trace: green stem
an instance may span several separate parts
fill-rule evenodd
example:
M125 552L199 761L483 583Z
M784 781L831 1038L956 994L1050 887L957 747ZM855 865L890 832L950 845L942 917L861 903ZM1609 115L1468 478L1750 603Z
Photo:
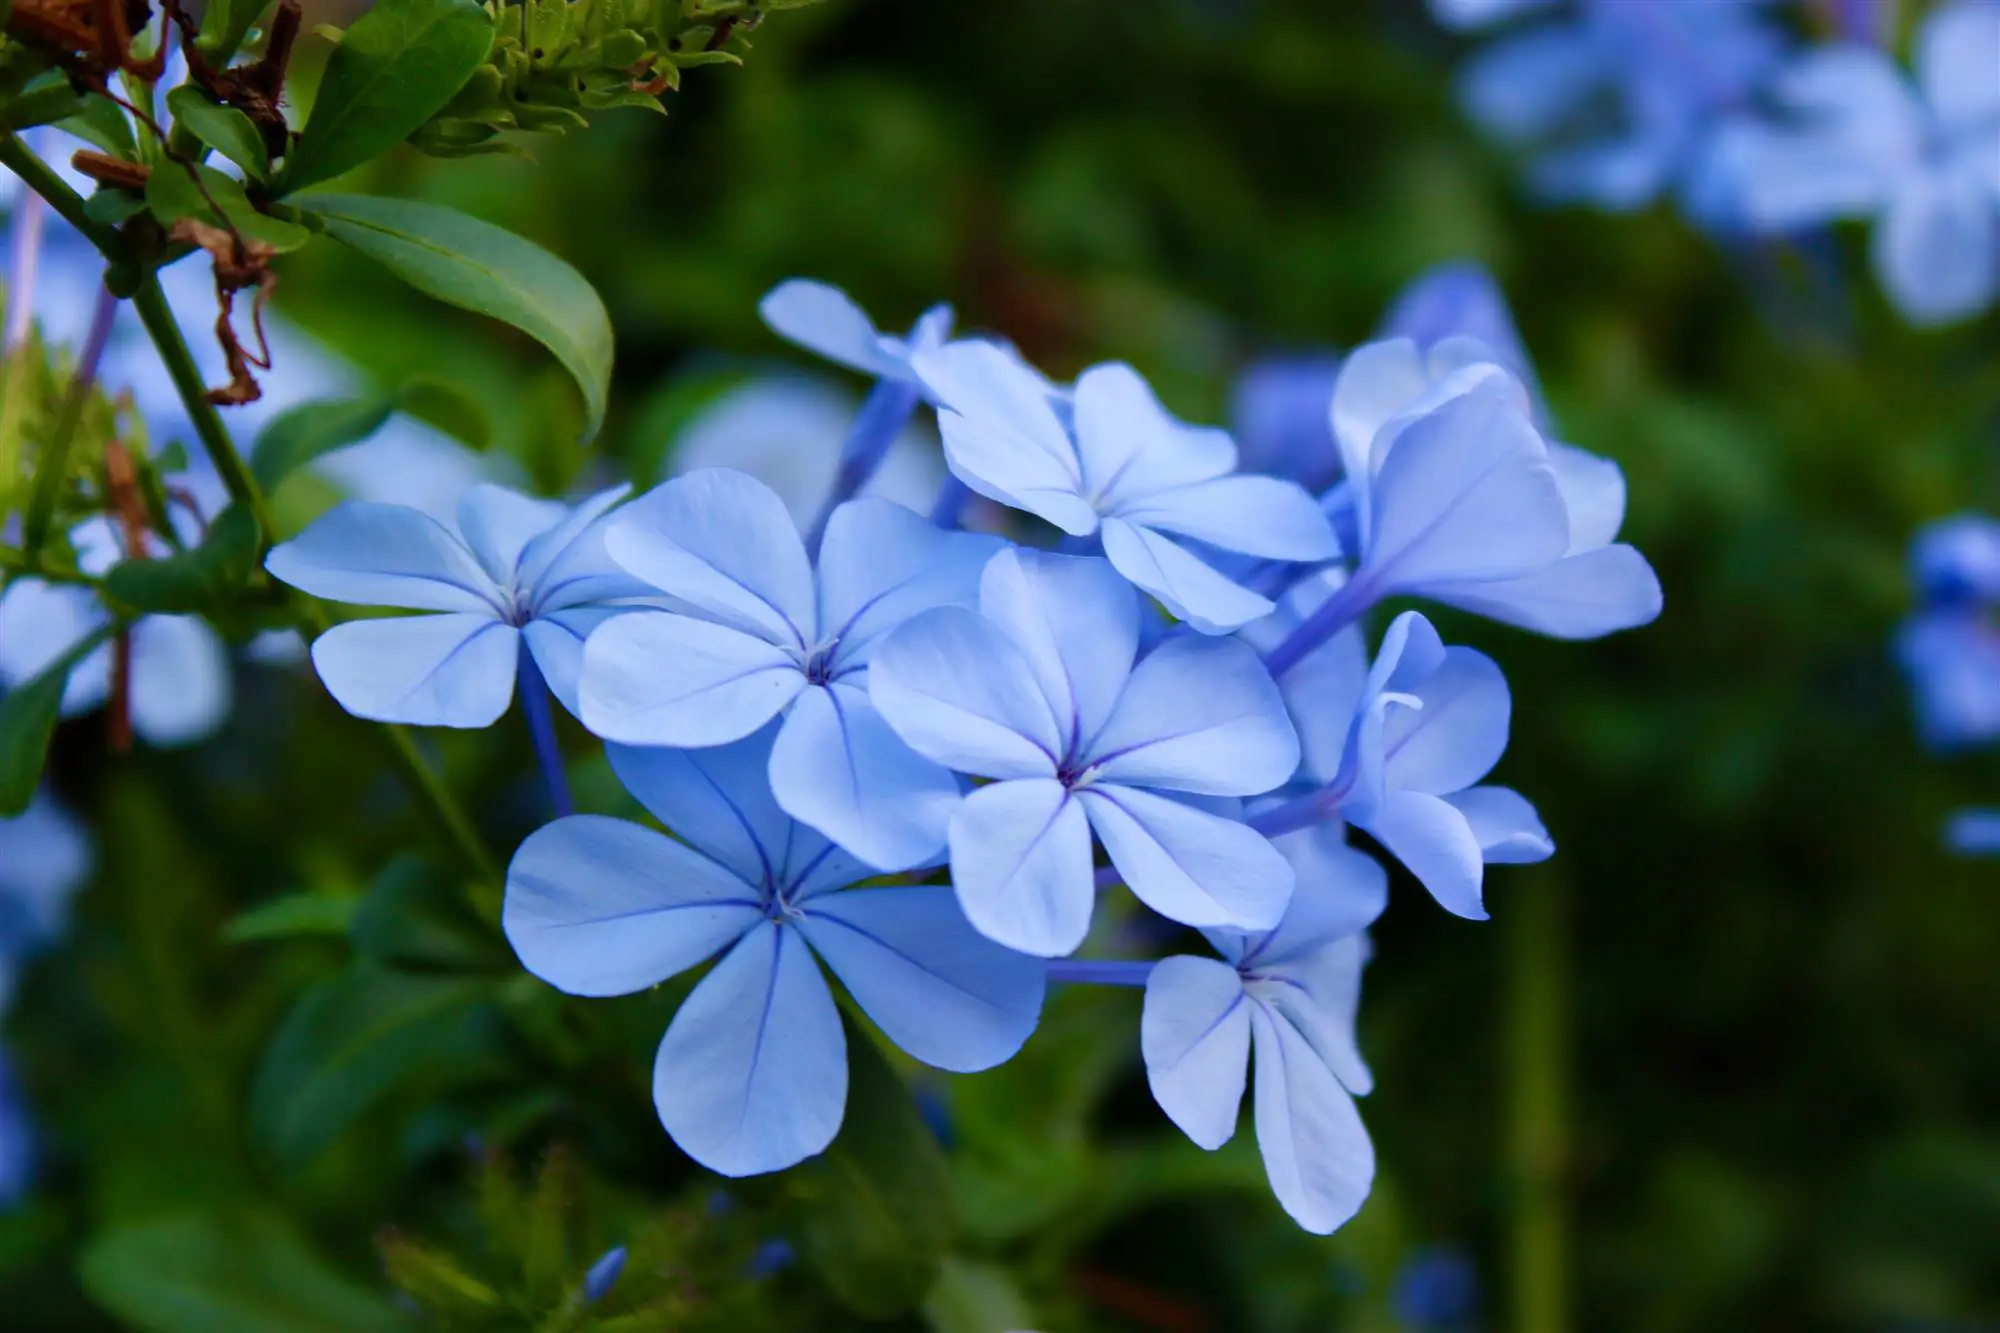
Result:
M470 821L437 774L424 759L407 728L392 724L383 724L378 728L401 775L424 803L433 820L470 870L486 884L499 884L501 873Z
M19 177L60 215L109 257L116 257L122 250L121 239L116 231L98 223L87 215L83 198L34 153L13 133L0 134L0 163Z
M1508 1143L1512 1213L1510 1225L1511 1317L1507 1326L1515 1333L1565 1333L1569 1327L1568 1256L1565 1209L1568 1127L1568 952L1564 885L1546 869L1509 895L1510 919L1506 922L1507 1002L1505 1006L1510 1073Z
M69 451L88 402L117 311L117 300L106 290L100 290L86 337L52 433L36 462L35 481L22 527L24 553L30 560L38 556L47 538L56 507L69 474Z

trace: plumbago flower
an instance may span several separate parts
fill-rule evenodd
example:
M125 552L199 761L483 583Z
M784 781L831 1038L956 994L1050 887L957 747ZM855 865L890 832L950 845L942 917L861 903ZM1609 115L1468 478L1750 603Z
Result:
M948 826L952 879L965 913L982 932L1014 948L1050 957L1069 953L1085 939L1095 903L1090 840L1093 831L1136 896L1163 915L1190 925L1270 928L1280 918L1293 883L1290 867L1263 837L1205 798L1257 795L1285 782L1298 765L1298 745L1277 690L1253 652L1240 643L1189 636L1166 639L1136 664L1140 610L1135 593L1102 559L1010 550L995 556L980 579L979 612L946 608L917 617L889 636L876 651L869 688L878 708L910 747L955 770L995 780L958 802Z
M939 530L922 517L887 501L866 498L843 503L830 514L816 568L780 499L766 487L741 473L712 468L669 481L632 504L604 536L610 556L674 608L622 617L592 635L585 650L581 718L605 739L628 744L703 747L739 740L783 712L784 722L771 753L770 779L780 806L879 869L903 869L926 861L939 852L960 785L947 769L905 746L881 716L868 691L871 660L883 635L917 612L971 601L981 568L1002 544L998 538Z
M527 839L509 867L503 917L505 933L530 971L571 994L606 997L646 989L719 953L721 957L679 1008L657 1051L653 1093L662 1124L688 1154L719 1173L736 1177L781 1169L824 1150L840 1126L847 1092L846 1036L820 966L823 962L888 1038L917 1059L951 1071L974 1071L997 1065L1017 1052L1038 1021L1044 985L1042 964L992 943L970 926L943 885L857 887L875 872L782 811L771 794L768 772L780 729L771 725L737 744L695 751L609 747L612 766L629 790L682 841L629 822L587 815L556 820Z
M1912 580L1920 597L1920 609L1904 624L1896 645L1913 688L1920 736L1939 751L1963 750L2000 739L2000 522L1977 514L1962 514L1933 523L1918 535L1911 553ZM1963 855L2000 854L2000 810L1969 809L1957 812L1946 822L1946 844Z
M1187 427L1166 413L1143 380L1127 365L1094 366L1079 378L1073 394L1064 395L1012 353L992 343L963 341L914 357L913 365L940 405L940 429L952 473L975 492L1042 518L1073 537L1097 536L1116 571L1202 633L1226 633L1271 611L1271 600L1236 583L1175 539L1190 540L1237 555L1289 561L1326 561L1340 550L1329 523L1307 492L1294 482L1236 473L1237 450L1225 432Z
M415 509L373 502L345 501L266 557L271 575L310 594L334 601L426 611L434 614L349 621L324 633L312 645L313 664L330 693L348 712L372 720L464 728L489 726L508 710L519 675L533 707L541 698L542 682L574 714L584 640L596 627L649 597L650 591L609 561L600 546L600 521L630 490L624 485L603 491L572 507L483 483L467 491L459 504L457 533Z

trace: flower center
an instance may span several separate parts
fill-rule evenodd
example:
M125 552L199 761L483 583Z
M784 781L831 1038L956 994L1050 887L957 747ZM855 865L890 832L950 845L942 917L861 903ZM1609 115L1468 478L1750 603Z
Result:
M830 684L835 673L835 662L839 641L835 640L812 649L804 664L803 670L809 684L823 686Z

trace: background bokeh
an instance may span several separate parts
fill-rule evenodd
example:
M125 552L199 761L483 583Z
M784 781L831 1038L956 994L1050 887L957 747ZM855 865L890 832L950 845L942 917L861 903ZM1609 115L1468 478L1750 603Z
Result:
M424 300L329 245L284 269L280 312L385 382L419 365L472 388L490 405L502 465L558 494L604 478L657 479L680 431L747 376L804 364L756 321L757 297L792 274L841 284L889 326L947 299L967 326L1002 331L1054 375L1109 357L1131 360L1185 417L1224 422L1233 375L1260 353L1354 345L1404 283L1445 259L1483 260L1506 288L1564 437L1622 463L1632 496L1625 534L1660 570L1667 610L1654 626L1590 645L1555 644L1462 617L1440 625L1499 658L1515 690L1514 740L1499 777L1534 798L1560 848L1552 863L1491 874L1489 924L1452 919L1399 877L1365 990L1361 1031L1379 1086L1363 1106L1383 1167L1362 1218L1327 1241L1301 1235L1267 1195L1251 1144L1202 1155L1150 1106L1136 1052L1137 995L1067 992L1024 1057L998 1072L919 1088L951 1156L960 1287L990 1313L1017 1297L1046 1330L1831 1330L2000 1328L2000 866L1948 857L1938 835L1947 810L2000 795L1994 755L1939 760L1919 750L1888 643L1908 603L1902 555L1921 522L1962 508L2000 509L2000 321L1912 333L1880 299L1855 234L1786 247L1718 246L1666 210L1629 217L1530 208L1509 161L1460 119L1448 83L1456 48L1413 0L1017 0L1007 5L838 0L768 22L744 68L696 70L666 119L628 111L522 159L390 159L368 186L449 203L526 234L580 267L604 294L620 336L615 407L598 447L577 447L571 390L532 343ZM106 759L99 719L64 727L55 776L98 831L101 864L69 947L33 967L7 1036L42 1129L42 1187L0 1222L0 1325L17 1330L115 1328L78 1287L75 1256L107 1228L193 1203L278 1207L333 1260L369 1275L386 1231L473 1248L471 1135L527 1164L561 1141L576 1156L599 1249L663 1199L702 1201L710 1189L653 1124L645 1080L665 998L561 1008L519 985L432 1035L421 1080L399 1082L327 1148L279 1168L252 1146L243 1108L275 1078L265 1046L288 1005L347 956L339 941L229 942L224 922L301 885L359 888L422 832L361 729L278 669L247 667L229 728L197 750ZM541 816L525 736L506 728L435 742L496 846L509 849ZM796 1267L767 1280L805 1310L769 1327L844 1327ZM571 733L588 807L616 809L617 790ZM326 501L306 483L280 497L295 515ZM365 1027L344 1077L369 1079Z

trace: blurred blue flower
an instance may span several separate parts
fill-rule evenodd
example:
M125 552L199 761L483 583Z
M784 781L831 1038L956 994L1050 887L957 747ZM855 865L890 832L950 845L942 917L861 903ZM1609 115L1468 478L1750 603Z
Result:
M1065 395L1011 352L992 343L963 341L915 357L915 367L937 399L946 458L955 476L979 494L1034 514L1074 537L1097 535L1116 570L1203 633L1225 633L1270 612L1270 600L1232 581L1176 539L1192 540L1228 553L1288 561L1325 560L1340 550L1327 519L1309 494L1293 481L1235 473L1238 450L1224 431L1186 427L1166 413L1143 380L1130 367L1115 363L1092 367L1079 378L1073 395Z
M0 1052L0 1211L20 1203L31 1187L36 1165L36 1139L31 1113L4 1050Z
M1429 269L1403 289L1378 328L1374 341L1409 339L1426 355L1451 339L1469 339L1485 349L1485 358L1503 368L1526 388L1538 423L1546 423L1547 417L1535 369L1524 345L1503 292L1488 270L1475 261L1454 261Z
M740 739L785 713L769 776L782 807L873 866L897 870L926 861L940 850L960 785L945 768L911 751L881 718L867 691L870 658L880 637L917 612L972 602L983 563L1003 544L997 538L939 530L920 515L878 498L849 501L832 514L815 567L778 496L744 473L712 468L667 482L633 503L605 535L606 548L623 569L664 595L670 609L622 617L591 636L585 652L580 717L592 731L609 740L636 745L710 746Z
M0 819L0 1009L6 1006L20 962L55 938L66 926L70 900L90 874L94 857L88 833L46 791L38 792L19 816Z
M978 613L956 607L929 612L892 633L875 651L869 691L888 722L913 749L954 770L996 780L966 796L949 817L952 881L967 915L982 933L1013 948L1049 957L1071 953L1087 934L1094 904L1091 840L1093 830L1131 890L1162 916L1191 925L1269 928L1281 917L1294 875L1267 840L1238 821L1231 798L1263 793L1286 781L1298 765L1298 745L1276 687L1249 647L1232 639L1171 635L1136 663L1140 612L1138 596L1104 560L1010 549L993 558L981 578Z
M1979 513L1964 513L1933 522L1920 531L1911 550L1911 576L1920 597L1928 602L1956 604L1976 601L2000 606L2000 522Z
M1967 808L1953 813L1947 822L1946 843L1954 851L1962 855L2000 855L2000 809L1986 808Z
M509 867L502 926L526 968L571 995L606 996L642 991L719 953L722 957L684 1000L657 1051L653 1092L662 1124L688 1155L721 1174L739 1176L783 1169L826 1148L842 1121L847 1083L844 1031L815 954L889 1038L916 1059L956 1072L989 1068L1016 1052L1038 1022L1043 986L1042 964L999 947L970 928L946 885L849 888L876 873L779 809L767 778L778 730L775 724L736 744L702 750L609 748L620 781L682 841L629 822L587 815L558 819L526 839Z
M1454 1248L1434 1247L1421 1250L1401 1266L1394 1280L1391 1300L1398 1321L1413 1333L1464 1333L1473 1327L1478 1314L1479 1292L1477 1270L1470 1256Z
M1342 358L1329 352L1273 356L1250 363L1238 378L1233 389L1231 423L1243 470L1291 479L1317 494L1339 480L1341 461L1330 423L1330 404Z
M1286 1211L1307 1231L1328 1234L1353 1216L1368 1194L1374 1172L1374 1150L1352 1099L1371 1090L1372 1077L1357 1048L1354 1027L1362 970L1369 952L1364 930L1386 903L1386 876L1369 857L1351 853L1295 893L1281 923L1266 934L1205 931L1225 961L1180 954L1158 962L1147 979L1140 1038L1150 1086L1159 1106L1199 1146L1214 1151L1234 1135L1253 1045L1256 1075L1254 1117L1258 1142L1273 1191Z
M351 714L380 721L456 727L484 727L506 712L526 653L564 706L575 712L584 638L595 628L650 596L651 591L621 571L603 551L601 519L629 492L625 485L601 492L572 507L483 483L468 490L460 502L457 533L411 507L347 500L270 553L265 564L274 577L327 600L440 613L355 620L333 627L312 645L313 662L328 690Z
M596 1303L604 1298L621 1275L627 1262L628 1254L626 1247L621 1245L609 1250L591 1265L585 1276L583 1297L586 1304Z

